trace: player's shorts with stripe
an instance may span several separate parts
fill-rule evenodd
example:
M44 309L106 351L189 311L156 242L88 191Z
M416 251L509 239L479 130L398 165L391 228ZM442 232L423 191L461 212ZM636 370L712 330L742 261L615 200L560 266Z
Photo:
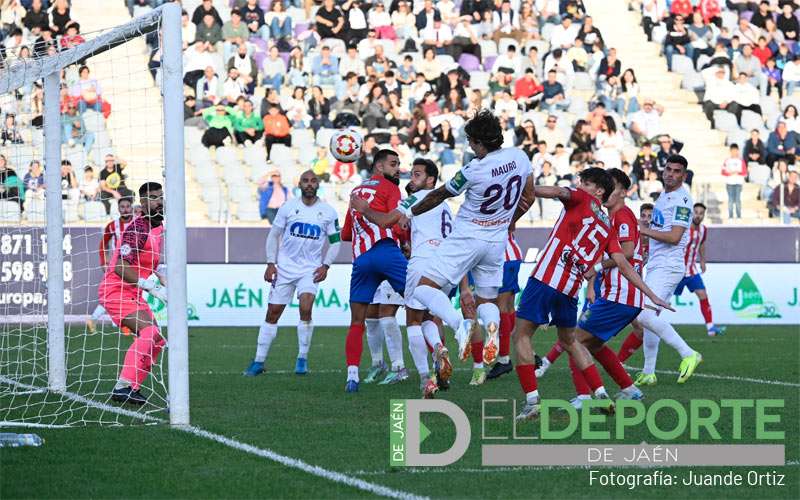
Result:
M367 304L372 303L376 292L382 281L386 280L396 292L403 294L405 289L407 260L396 243L388 238L378 242L367 251L356 258L353 263L351 275L350 290L350 301Z
M689 291L693 293L697 290L703 290L706 288L700 274L696 274L691 276L685 276L680 282L677 287L675 291L675 295L682 295L684 288L688 288Z
M595 294L595 298L598 299L601 297L601 276L597 276L594 282L594 286L593 286ZM586 310L590 304L585 299L582 308L582 312Z
M290 303L296 291L298 299L301 294L307 293L316 296L318 288L318 284L314 282L313 274L315 269L309 269L308 272L298 276L289 277L281 273L279 267L276 279L270 290L268 301L270 304L281 305L286 305Z
M405 300L402 295L396 292L389 283L388 281L383 281L379 286L373 298L373 304L386 305L392 305L401 306L405 304Z
M522 261L520 260L515 260L513 261L506 261L503 266L503 273L502 284L499 290L499 293L510 293L517 294L520 290L518 279L519 272Z
M438 247L435 258L427 259L427 266L423 274L440 285L456 286L467 272L471 272L476 288L500 288L503 282L503 264L505 260L505 241L495 242L485 241L458 235L452 233Z
M101 284L98 290L99 302L106 310L113 323L118 327L122 327L122 321L127 317L137 312L141 311L148 317L152 319L153 315L152 311L147 303L142 296L142 292L137 286L112 282L109 283L104 280Z
M641 313L640 308L606 300L602 298L598 298L584 310L579 319L578 323L578 327L605 342L609 340L623 329Z
M539 325L551 324L557 327L574 328L577 322L577 299L562 293L530 276L523 292L517 310L517 317L527 320Z

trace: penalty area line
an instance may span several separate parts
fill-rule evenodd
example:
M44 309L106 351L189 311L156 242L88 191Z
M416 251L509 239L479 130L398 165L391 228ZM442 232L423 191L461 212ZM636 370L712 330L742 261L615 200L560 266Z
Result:
M342 473L334 471L310 464L302 460L283 455L266 448L261 448L229 438L225 436L208 431L196 426L177 426L173 429L216 442L242 452L248 453L321 478L384 497L405 500L422 500L428 498L411 493L394 489ZM91 407L141 420L150 423L168 424L167 420L98 402L77 394L69 392L60 392L55 394ZM5 384L30 390L40 390L45 388L32 386L0 375L0 382ZM30 427L46 427L40 424ZM15 426L24 426L24 423L19 423Z

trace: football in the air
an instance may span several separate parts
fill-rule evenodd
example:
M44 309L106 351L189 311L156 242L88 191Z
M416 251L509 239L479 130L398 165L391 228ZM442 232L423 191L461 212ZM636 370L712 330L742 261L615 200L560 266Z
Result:
M356 161L361 154L363 142L363 139L359 133L352 129L342 129L333 134L330 141L330 150L332 155L339 161L345 163L350 163Z

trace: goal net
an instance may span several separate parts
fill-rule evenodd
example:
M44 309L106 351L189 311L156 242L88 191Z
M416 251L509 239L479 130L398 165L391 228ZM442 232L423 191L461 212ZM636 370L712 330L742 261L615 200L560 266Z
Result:
M166 422L188 425L188 386L185 272L185 211L183 164L180 6L169 3L122 26L8 52L0 73L0 108L3 120L0 155L0 426L67 426L97 424L119 425ZM115 325L99 304L98 286L102 281L126 223L138 213L138 188L147 181L164 185L164 235L159 261L166 265L167 303L145 294L167 346L155 360L139 391L147 400L140 405L112 401L111 396L136 335Z

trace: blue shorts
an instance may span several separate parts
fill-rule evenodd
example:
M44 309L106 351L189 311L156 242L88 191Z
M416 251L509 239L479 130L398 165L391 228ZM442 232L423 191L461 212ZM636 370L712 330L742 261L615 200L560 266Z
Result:
M522 261L520 260L516 260L514 261L505 261L503 269L503 278L502 285L499 289L499 293L509 293L517 294L520 290L518 279L519 272Z
M640 308L606 300L599 297L596 301L588 306L581 315L578 324L579 328L606 342L616 335L638 316L641 311Z
M704 290L705 286L700 274L696 274L691 276L685 276L679 283L675 291L675 295L679 296L682 295L684 288L688 288L689 291L693 293L697 290Z
M539 325L551 324L557 327L572 328L576 326L577 318L577 299L562 293L530 276L520 299L517 311L517 317L527 320Z
M400 294L404 295L408 261L394 240L384 239L375 244L372 248L355 259L352 266L350 288L350 302L370 304L372 302L376 291L382 281L387 280L394 290Z
M601 288L602 276L598 275L594 282L594 290L596 299L601 297ZM588 300L584 300L583 306L582 308L582 312L588 308L589 304Z

